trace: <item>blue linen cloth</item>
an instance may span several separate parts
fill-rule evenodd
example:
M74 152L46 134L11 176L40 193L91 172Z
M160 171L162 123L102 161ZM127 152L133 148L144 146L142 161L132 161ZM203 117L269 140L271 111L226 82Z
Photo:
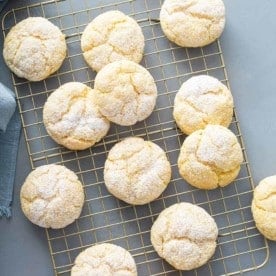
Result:
M0 0L0 13L1 11L4 7L8 0Z
M13 186L14 182L17 155L21 126L20 118L18 110L16 108L16 103L13 92L2 84L0 82L0 217L4 216L9 217L11 216L11 210L10 206L12 201Z
M6 128L15 110L16 106L16 104L13 92L2 84L1 82L0 84L0 131L1 129L4 133L6 130Z

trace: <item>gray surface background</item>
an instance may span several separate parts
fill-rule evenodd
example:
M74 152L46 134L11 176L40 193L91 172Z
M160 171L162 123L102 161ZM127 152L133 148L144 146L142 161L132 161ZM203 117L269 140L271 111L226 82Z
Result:
M276 84L275 80L276 74L276 55L274 51L276 43L276 1L270 0L263 1L255 0L224 0L227 10L227 25L221 40L226 65L238 115L246 147L254 181L258 183L262 178L276 173L276 147L275 143L276 131ZM29 172L30 168L24 139L22 134L20 142L13 202L13 216L10 220L0 219L0 276L33 275L47 276L53 273L47 242L44 230L31 224L24 218L19 205L19 196L20 186ZM258 271L248 273L252 275L273 275L276 267L276 243L270 242L270 259L267 265ZM0 60L0 81L12 88L10 73L3 64L3 60L1 55ZM5 10L40 1L28 0L10 0ZM2 35L0 35L0 49L2 49L3 43ZM5 11L0 14L1 20Z

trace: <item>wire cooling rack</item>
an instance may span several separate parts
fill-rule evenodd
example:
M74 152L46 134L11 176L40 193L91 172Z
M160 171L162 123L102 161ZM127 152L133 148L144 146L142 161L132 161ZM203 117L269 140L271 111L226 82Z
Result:
M139 275L182 275L183 272L176 271L156 254L150 242L150 229L154 220L163 209L177 202L185 201L194 203L206 209L214 218L219 228L218 245L214 256L207 264L196 270L184 273L187 275L229 275L257 269L265 264L268 258L268 247L266 241L255 228L250 209L253 185L250 170L238 121L235 113L230 128L237 136L243 148L244 159L239 176L234 183L224 188L210 191L198 190L184 182L178 173L177 162L180 147L186 137L177 128L172 116L172 108L175 95L181 84L191 76L199 74L206 74L216 77L229 86L226 70L219 41L203 48L192 49L182 48L171 43L165 38L157 21L162 1L158 0L140 0L110 1L68 0L64 1L49 1L9 11L3 18L2 29L5 37L11 27L24 18L31 16L43 16L61 28L67 37L68 55L59 71L44 81L32 83L13 75L13 82L18 100L24 132L31 164L33 169L41 165L55 163L63 164L77 173L84 186L86 198L81 216L76 222L61 230L46 230L51 257L56 275L69 275L75 257L88 246L102 242L110 242L127 248L136 260ZM112 126L107 137L90 149L76 152L68 150L56 144L46 133L42 120L42 111L44 103L51 92L67 81L79 81L92 86L95 74L85 63L81 53L80 42L81 34L85 27L94 17L103 12L116 9L120 10L136 19L142 28L146 39L145 55L142 63L151 73L155 79L159 94L154 112L148 119L131 127ZM135 135L141 136L158 144L165 150L172 165L172 180L165 192L154 202L141 206L131 206L111 196L106 189L103 180L103 167L108 152L112 146L122 138Z

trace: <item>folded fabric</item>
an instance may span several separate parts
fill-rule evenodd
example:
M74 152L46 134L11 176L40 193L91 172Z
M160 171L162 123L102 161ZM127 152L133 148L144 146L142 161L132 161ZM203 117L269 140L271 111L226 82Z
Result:
M9 217L11 216L11 211L10 206L12 199L13 188L15 173L17 154L21 126L19 113L17 109L14 113L16 105L13 93L10 90L0 83L0 139L0 217L4 216Z
M6 130L6 128L14 112L16 107L16 103L13 92L1 83L0 84L0 131L1 129L4 133Z
M0 13L1 11L4 7L8 0L0 0Z

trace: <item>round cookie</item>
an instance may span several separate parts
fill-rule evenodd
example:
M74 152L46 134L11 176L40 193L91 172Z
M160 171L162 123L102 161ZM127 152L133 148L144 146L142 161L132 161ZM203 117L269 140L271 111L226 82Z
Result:
M100 70L109 63L120 60L130 60L139 63L143 57L144 45L145 47L144 37L141 29L135 20L119 11L108 11L96 17L85 29L81 38L81 46L85 60L93 70L98 71Z
M84 192L80 181L75 173L63 166L53 164L51 165L45 165L37 168L29 174L21 188L20 197L22 210L26 217L33 223L41 227L57 229L65 227L75 221L80 216L84 202Z
M79 254L75 260L75 264L72 268L71 272L71 276L94 276L98 275L111 276L137 276L137 271L135 262L133 258L129 252L125 249L119 246L108 243L102 243L104 244L95 245L88 248Z
M228 88L218 80L213 77L205 75L201 75L199 76L195 76L184 82L175 98L174 105L173 115L179 128L186 134L188 135L197 130L205 128L207 124L212 124L221 125L228 127L232 120L233 112L233 100L232 95Z
M218 234L218 228L213 218L202 208L192 204L183 202L171 206L162 211L154 223L151 229L151 241L154 248L160 257L165 259L170 264L178 270L191 270L199 267L205 264L214 254L216 247L216 241Z
M263 179L255 189L251 209L252 207L252 212L254 220L255 220L256 226L261 233L267 238L271 240L276 241L276 175Z
M156 144L150 141L145 141L141 138L137 137L129 137L116 144L109 152L104 168L104 176L105 184L110 193L116 197L130 204L136 205L140 205L148 203L160 196L167 186L171 177L171 167L164 151Z
M235 135L228 129L222 126L216 125L207 125L205 129L196 131L186 138L182 146L178 160L178 166L180 174L185 180L193 186L202 189L213 189L225 186L231 183L237 176L240 170L240 166L243 160L243 156L241 147Z
M4 41L3 56L8 67L19 77L25 78L30 81L39 81L45 79L60 68L66 55L66 48L65 36L59 29L59 28L46 19L41 17L29 17L15 25L10 31Z
M109 129L110 125L109 121L104 118L100 113L96 104L95 95L95 91L84 84L77 82L70 82L61 86L51 94L44 105L43 114L43 120L47 131L52 138L58 143L71 150L83 150L92 146L106 135Z
M97 93L97 103L102 114L110 121L120 125L127 126L133 125L139 121L146 119L152 112L156 103L157 93L157 89L153 78L149 72L143 67L133 62L124 60L111 63L107 65L96 75L94 87Z
M162 6L160 14L160 21L162 29L168 39L182 47L199 47L207 45L216 40L223 32L225 24L225 7L222 0L165 0Z

